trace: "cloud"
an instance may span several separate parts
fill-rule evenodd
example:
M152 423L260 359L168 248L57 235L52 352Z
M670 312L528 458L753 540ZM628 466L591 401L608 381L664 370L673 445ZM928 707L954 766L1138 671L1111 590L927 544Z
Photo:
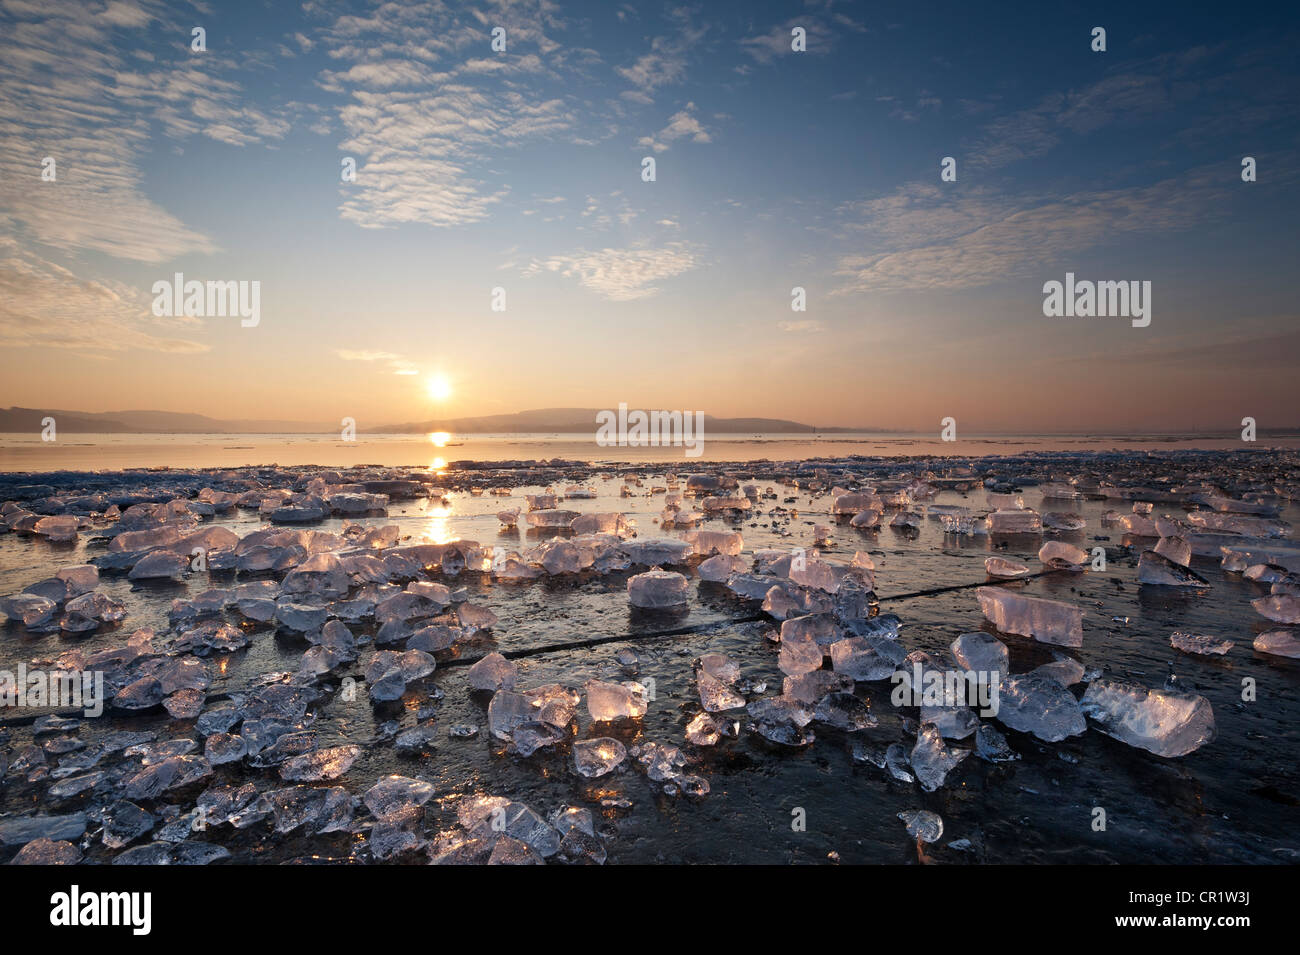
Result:
M159 62L155 46L139 33L156 21L184 36L165 4L112 2L93 15L82 4L5 4L0 10L0 207L5 230L67 252L92 251L127 260L158 263L188 252L214 252L216 243L159 206L144 193L138 158L153 147L153 123L167 136L181 139L199 134L234 146L281 138L289 123L244 104L240 85L219 75L232 64L216 56L195 57L179 44L167 63ZM57 176L53 182L41 180L42 160L52 157Z
M645 209L633 208L626 194L619 190L615 190L602 200L590 195L586 197L584 207L579 216L583 223L580 228L608 229L616 223L621 226L628 226L643 213Z
M556 272L567 278L576 278L582 286L612 301L632 301L652 297L660 291L658 283L694 269L699 263L696 254L683 243L671 243L659 249L627 248L622 249L606 248L595 252L583 251L536 260L524 271L523 275L535 275L545 272Z
M814 320L803 320L799 321L782 321L778 323L778 327L784 332L789 333L796 333L819 332L823 331L824 327L820 321Z
M904 186L889 196L846 205L840 212L848 217L847 234L862 236L867 249L840 257L837 273L846 280L838 292L856 292L971 288L1055 266L1069 256L1123 235L1170 233L1189 229L1219 214L1230 198L1220 170L1204 169L1142 187L1077 192L1060 196L1012 197L988 190L959 195L929 184Z
M396 375L415 375L419 373L418 368L409 360L398 354L375 350L360 350L338 349L335 355L346 361L376 362L381 361L387 364Z
M319 43L339 68L321 73L320 87L346 98L336 109L344 137L338 145L343 155L358 159L356 182L341 184L340 216L364 228L383 228L412 223L451 228L483 220L510 193L507 185L488 182L490 159L504 151L572 135L577 121L561 81L578 69L567 62L571 52L549 36L550 31L564 28L554 4L544 1L522 5L500 0L463 17L439 4L408 8L390 4L369 16L341 15L320 31ZM506 29L507 53L491 53L491 28Z
M114 26L129 27L144 27L149 21L152 15L135 3L125 2L121 0L112 0L99 15L99 19Z
M652 102L651 92L663 86L680 82L685 78L686 57L681 47L662 37L652 39L651 51L642 55L630 66L616 68L616 73L637 88L622 95L646 103Z
M653 104L655 91L663 87L680 83L685 80L689 52L706 34L708 28L692 25L690 12L685 8L675 8L669 15L679 28L675 34L654 37L651 41L650 50L640 56L628 66L616 67L615 72L635 88L619 94L624 99L644 105Z
M21 247L17 239L0 237L0 347L11 348L46 347L77 350L93 357L134 348L177 354L189 354L207 351L208 345L167 335L168 328L189 326L193 320L166 320L153 317L148 298L138 290L117 282L86 279Z
M778 57L793 53L793 29L803 27L806 37L806 53L821 54L828 53L835 39L835 32L816 15L793 18L765 33L755 34L742 38L739 42L742 50L760 64L769 64ZM855 23L852 28L857 32L861 32Z
M676 140L689 137L693 143L711 143L711 136L694 115L695 106L693 102L688 102L683 110L677 112L670 119L668 124L655 136L643 137L638 141L638 145L659 152L667 150L670 143Z
M1207 105L1207 96L1231 90L1231 100L1218 104L1211 128L1191 121L1183 135L1205 142L1232 131L1258 127L1272 120L1295 116L1294 100L1287 100L1269 67L1243 67L1239 62L1217 68L1205 62L1205 50L1195 49L1129 65L1079 89L1045 94L1034 105L990 121L965 151L970 168L998 168L1020 161L1042 157L1067 141L1070 136L1083 136L1114 124L1138 125L1170 115L1194 116ZM969 110L971 101L961 101Z

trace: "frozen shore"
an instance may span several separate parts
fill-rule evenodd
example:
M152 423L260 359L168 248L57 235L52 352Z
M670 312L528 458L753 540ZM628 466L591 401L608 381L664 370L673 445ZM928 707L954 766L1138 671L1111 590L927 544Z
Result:
M0 671L100 677L103 715L28 697L0 714L0 855L26 861L283 861L309 854L344 862L937 861L1293 861L1297 848L1280 822L1294 794L1297 643L1296 452L1261 451L1062 452L937 459L840 457L784 462L594 465L576 460L467 462L439 468L268 467L0 474Z

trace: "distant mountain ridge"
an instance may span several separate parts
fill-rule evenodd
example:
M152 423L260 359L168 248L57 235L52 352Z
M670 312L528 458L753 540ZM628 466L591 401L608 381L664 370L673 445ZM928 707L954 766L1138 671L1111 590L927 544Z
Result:
M43 418L54 417L58 431L66 433L162 433L166 434L201 433L322 433L336 429L323 422L247 419L215 419L200 414L145 410L131 410L97 413L68 410L12 407L0 410L0 432L40 432Z
M132 410L96 413L68 410L13 407L0 410L0 432L41 432L43 418L53 417L60 433L136 433L159 434L241 433L334 433L340 429L336 423L282 420L218 419L198 414L149 410ZM535 434L595 432L598 409L558 408L473 417L442 418L373 427L357 426L360 434L422 434L441 431L457 434L525 433ZM823 428L789 420L755 417L721 418L705 415L705 434L800 433L838 433L867 430L886 431L890 429L833 427Z
M486 416L453 418L434 418L419 422L409 422L370 429L377 433L422 433L443 431L460 434L527 433L583 433L596 430L599 409L569 408L552 408ZM843 432L862 430L855 428L820 428L791 420L755 417L721 418L704 415L704 433L790 433Z

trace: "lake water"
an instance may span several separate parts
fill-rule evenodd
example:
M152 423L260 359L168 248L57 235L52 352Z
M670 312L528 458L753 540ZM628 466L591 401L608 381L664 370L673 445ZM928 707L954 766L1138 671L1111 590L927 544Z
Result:
M397 466L432 466L435 461L569 460L597 462L658 462L790 460L857 455L887 457L914 455L972 456L1015 454L1043 451L1232 449L1244 446L1237 435L960 435L957 442L940 441L937 432L926 434L889 433L706 435L700 457L688 457L680 447L601 447L592 434L492 434L450 435L436 443L427 435L358 435L356 441L344 441L334 434L60 434L55 442L44 442L38 434L0 433L0 471L109 470L140 468L234 467L267 464L339 467L366 464ZM1300 436L1262 437L1257 446L1300 448Z

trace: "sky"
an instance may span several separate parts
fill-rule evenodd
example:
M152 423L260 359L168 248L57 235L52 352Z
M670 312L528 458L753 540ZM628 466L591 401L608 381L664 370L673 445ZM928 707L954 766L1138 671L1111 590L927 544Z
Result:
M553 3L548 0L410 3L0 0L0 405L92 411L151 409L371 426L552 407L672 409L791 419L812 424L931 431L950 415L965 432L1233 430L1249 415L1263 428L1297 426L1297 147L1300 143L1300 13L1266 4L1220 17L1191 5L843 3L839 2ZM187 280L259 282L260 321L246 328L237 316L155 315L153 285L180 272ZM1078 280L1151 282L1150 319L1044 316L1044 283ZM1242 158L1255 159L1255 182L1242 181ZM955 159L955 182L941 178L944 157ZM792 310L794 288L804 289L806 310Z

